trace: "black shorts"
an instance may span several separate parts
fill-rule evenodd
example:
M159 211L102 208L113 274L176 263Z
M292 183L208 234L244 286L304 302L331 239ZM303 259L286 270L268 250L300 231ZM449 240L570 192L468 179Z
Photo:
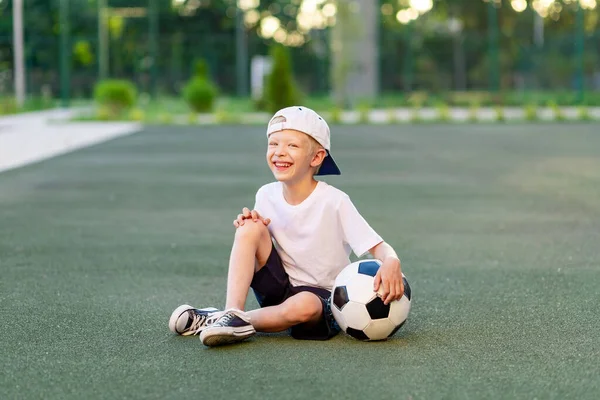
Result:
M305 323L293 326L290 330L291 336L296 339L315 340L326 340L331 338L337 334L340 329L332 314L329 301L330 291L322 288L306 286L292 286L288 276L284 269L282 261L274 245L266 263L254 276L251 285L260 306L265 307L279 305L292 296L303 291L307 291L316 294L322 302L323 311L320 319L315 323Z

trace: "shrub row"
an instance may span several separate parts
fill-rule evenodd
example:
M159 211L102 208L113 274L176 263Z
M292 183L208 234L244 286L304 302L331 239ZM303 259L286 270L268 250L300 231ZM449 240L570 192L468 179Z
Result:
M271 73L266 77L264 87L264 96L257 102L257 106L261 109L273 112L284 107L300 103L301 94L294 80L288 49L280 44L271 48L270 54L273 61ZM98 117L102 119L116 119L125 117L137 102L138 92L136 87L131 81L115 79L99 81L94 88L94 99L98 106ZM191 78L183 88L181 94L192 112L199 113L205 113L212 112L219 94L219 88L211 79L207 63L203 60L197 60L194 66L194 72Z

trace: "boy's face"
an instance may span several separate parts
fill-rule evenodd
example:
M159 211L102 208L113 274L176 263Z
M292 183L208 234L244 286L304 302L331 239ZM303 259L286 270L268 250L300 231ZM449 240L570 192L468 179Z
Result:
M312 144L309 136L301 132L288 129L271 134L268 138L268 145L266 157L269 167L278 181L287 182L295 182L314 174L314 167L318 166L322 161L326 154L325 150Z

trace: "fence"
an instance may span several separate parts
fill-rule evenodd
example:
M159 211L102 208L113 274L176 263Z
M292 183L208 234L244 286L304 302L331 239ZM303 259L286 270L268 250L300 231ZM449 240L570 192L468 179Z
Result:
M535 44L529 24L509 34L499 32L497 43L491 42L489 36L466 30L450 36L447 32L423 32L409 25L403 29L393 30L379 29L379 86L382 94L407 93L417 91L440 93L451 91L542 91L565 92L572 102L575 90L584 88L587 92L600 92L600 30L579 35L575 28L569 33L545 32L543 45ZM248 93L248 81L240 82L235 31L215 35L192 31L169 32L169 27L163 27L159 35L153 36L146 21L143 29L124 31L109 40L109 76L133 80L142 92L154 92L165 95L177 95L191 73L194 59L203 58L208 62L212 76L224 94L235 95L242 84ZM69 36L66 51L62 54L60 36L26 35L26 84L30 96L45 94L58 97L61 89L60 54L67 56L69 92L71 98L89 98L99 75L99 36ZM310 39L303 46L290 49L295 76L305 94L326 95L331 87L328 30L313 31ZM0 95L12 91L12 37L0 37ZM247 35L244 65L249 67L252 56L267 54L270 43L251 32ZM97 24L95 16L82 16L78 23ZM156 48L156 60L152 56L152 48ZM250 76L248 71L241 76Z

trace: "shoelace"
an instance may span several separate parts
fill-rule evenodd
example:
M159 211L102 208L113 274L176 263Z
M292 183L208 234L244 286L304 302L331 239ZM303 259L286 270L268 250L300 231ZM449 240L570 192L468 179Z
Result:
M218 320L212 325L221 326L227 326L236 315L232 312L227 312L223 314L218 318Z
M206 326L213 324L217 320L221 313L217 312L208 315L204 314L199 314L193 311L192 322L188 331L183 334L184 336L191 335L195 335L202 329Z

